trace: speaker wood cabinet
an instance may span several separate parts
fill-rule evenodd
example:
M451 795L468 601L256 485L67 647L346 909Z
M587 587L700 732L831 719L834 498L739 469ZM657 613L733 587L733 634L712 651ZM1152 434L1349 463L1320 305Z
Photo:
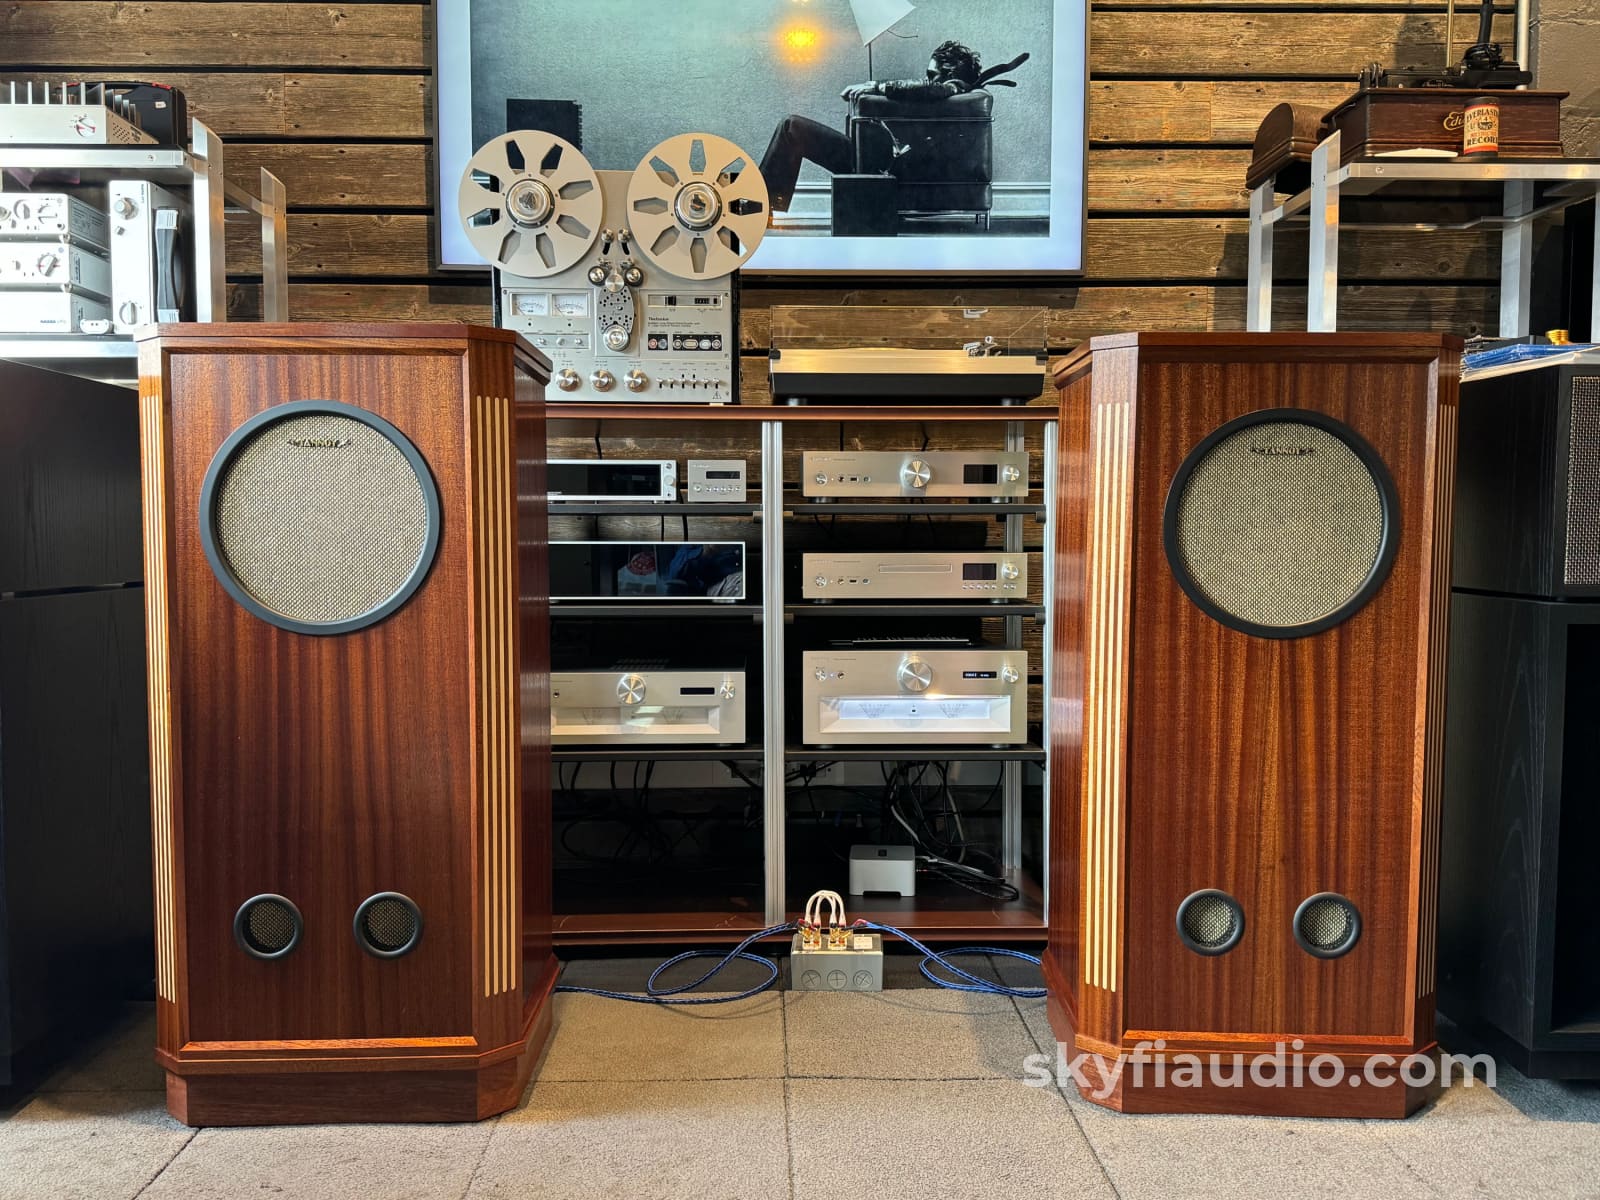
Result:
M1124 1071L1094 1099L1117 1109L1400 1117L1428 1095L1396 1069L1397 1058L1434 1054L1434 938L1459 340L1435 335L1276 334L1128 335L1097 339L1063 361L1053 687L1049 945L1045 958L1051 1023L1069 1047L1121 1061ZM1307 1062L1324 1053L1363 1076L1359 1086L1270 1086L1248 1074L1234 1087L1208 1074L1167 1076L1182 1054L1249 1061L1280 1047ZM1091 1057L1089 1096L1105 1083Z
M172 1114L191 1124L479 1119L517 1104L548 1030L556 966L550 945L548 714L539 688L521 698L518 669L548 670L543 391L549 364L512 333L455 325L176 325L146 332L140 344L159 1048Z

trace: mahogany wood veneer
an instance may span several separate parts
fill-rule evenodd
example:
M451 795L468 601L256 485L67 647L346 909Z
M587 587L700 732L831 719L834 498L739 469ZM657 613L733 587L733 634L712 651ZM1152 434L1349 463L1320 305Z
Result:
M475 1120L515 1106L548 1033L556 965L550 941L550 769L546 690L518 687L524 663L536 684L548 671L543 391L549 363L512 333L457 325L266 325L165 325L141 338L140 357L157 954L158 1060L167 1072L168 1109L187 1124ZM347 630L286 628L272 602L257 611L231 591L202 527L232 538L220 562L241 562L248 541L273 570L279 559L357 574L387 540L381 504L352 537L326 505L329 483L375 444L380 455L405 442L436 489L432 551L414 553L413 589L385 615ZM346 436L292 436L281 414L263 418L233 458L223 443L268 409L307 402L344 407ZM298 911L302 928L287 950L281 904L236 932L241 905L259 896L283 897ZM420 936L402 950L405 909L393 901L368 928L357 907L383 892L408 897L420 915ZM229 531L228 519L256 521L261 512L282 516L281 542ZM227 482L249 444L266 456L247 484ZM255 599L286 582L270 571L244 590ZM248 491L243 518L220 517L225 498ZM369 417L401 440L364 441ZM366 504L370 490L360 481L344 493Z
M1054 663L1049 939L1045 962L1050 1019L1070 1058L1083 1051L1125 1062L1142 1041L1170 1066L1181 1053L1257 1056L1285 1043L1309 1061L1324 1053L1391 1085L1295 1086L1156 1086L1154 1068L1128 1069L1098 1102L1120 1110L1403 1117L1431 1094L1398 1078L1394 1059L1434 1055L1435 940L1446 633L1460 341L1443 335L1289 334L1132 334L1094 339L1057 367L1062 397ZM1285 435L1248 434L1227 483L1248 507L1249 489L1274 472L1315 471L1349 447L1366 448L1379 467L1361 480L1379 497L1387 475L1388 537L1361 589L1323 619L1254 629L1206 612L1176 573L1171 517L1201 474L1181 475L1220 426L1271 431L1250 415L1279 409ZM1308 900L1328 893L1345 898L1359 915L1358 934L1326 958L1303 947L1296 916ZM1234 899L1243 918L1230 949L1194 941L1178 912L1188 896L1211 888ZM1322 565L1297 562L1292 551L1259 564L1262 589L1277 575L1314 580ZM1331 489L1336 507L1361 487ZM1339 433L1339 445L1316 440L1324 428Z

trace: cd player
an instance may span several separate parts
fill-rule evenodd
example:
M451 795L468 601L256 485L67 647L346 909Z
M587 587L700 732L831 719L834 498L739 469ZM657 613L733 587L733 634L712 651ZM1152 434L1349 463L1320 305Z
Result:
M888 552L876 554L807 553L803 557L803 598L810 600L861 599L900 600L904 599L1016 601L1028 596L1027 556L1020 552Z

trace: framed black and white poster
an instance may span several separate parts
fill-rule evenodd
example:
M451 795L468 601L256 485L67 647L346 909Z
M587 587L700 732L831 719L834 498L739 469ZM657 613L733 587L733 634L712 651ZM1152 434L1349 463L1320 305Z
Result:
M461 228L455 203L461 176L476 147L511 129L541 129L572 142L595 169L632 171L655 145L677 134L706 131L732 140L758 163L770 196L769 232L744 269L755 272L987 273L1076 272L1083 270L1087 0L529 0L436 0L436 155L440 264L447 268L483 265Z

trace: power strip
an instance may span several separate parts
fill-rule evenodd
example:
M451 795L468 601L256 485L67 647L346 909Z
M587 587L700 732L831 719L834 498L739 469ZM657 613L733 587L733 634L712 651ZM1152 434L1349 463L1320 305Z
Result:
M842 927L831 927L827 929L807 928L793 935L790 990L877 992L883 989L883 951L881 934L874 932L859 932Z

